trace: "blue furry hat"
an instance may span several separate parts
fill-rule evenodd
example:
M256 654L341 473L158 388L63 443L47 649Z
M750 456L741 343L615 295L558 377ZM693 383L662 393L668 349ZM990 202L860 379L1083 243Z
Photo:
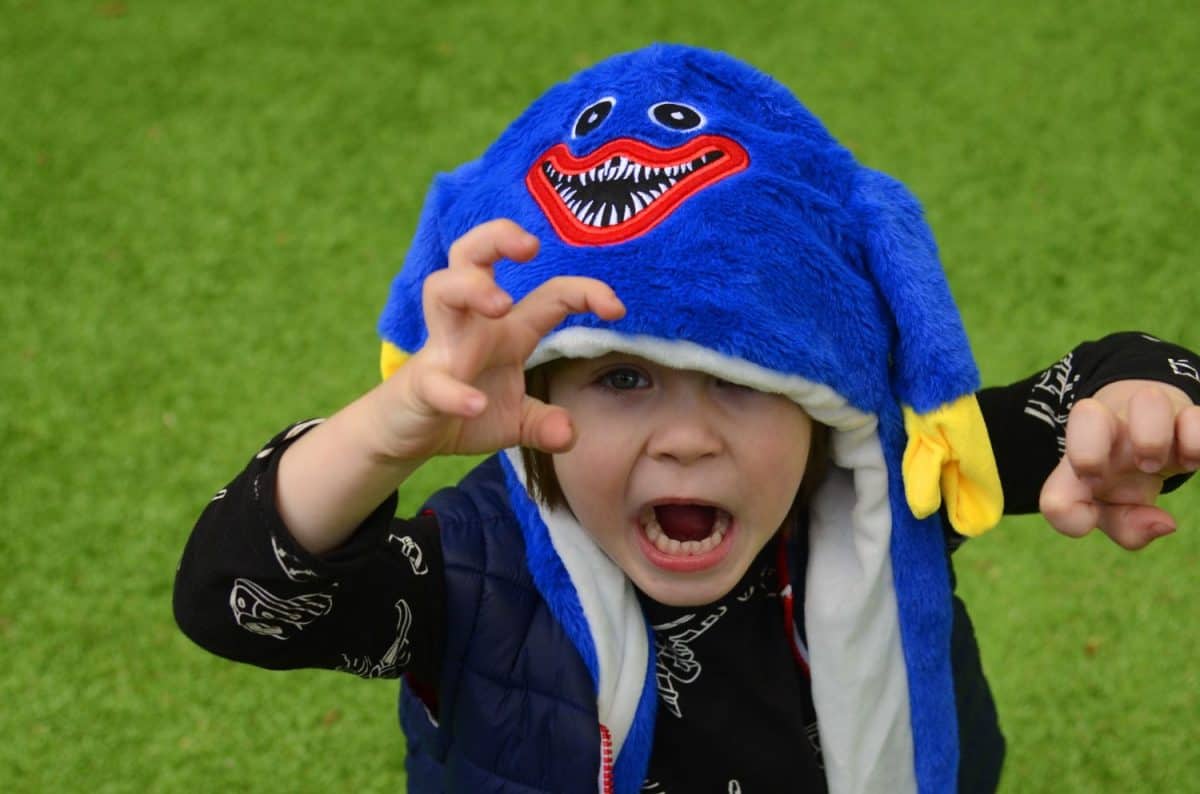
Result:
M949 653L951 603L943 536L935 510L944 497L957 528L972 535L992 524L999 514L999 484L974 397L978 374L919 205L898 180L864 167L776 80L724 54L682 46L656 45L609 59L552 88L530 106L479 159L437 177L428 195L416 236L380 320L385 376L425 342L420 286L431 272L446 265L450 243L480 222L507 216L541 239L540 253L526 264L497 263L496 280L517 301L551 276L592 276L611 285L628 309L616 323L574 314L540 344L528 366L560 357L591 357L618 350L789 396L832 430L832 471L812 502L804 621L830 791L954 791L958 748ZM617 791L637 791L649 756L654 695L652 645L630 584L565 511L552 511L528 499L519 454L504 455L514 510L521 519L535 582L594 674L602 723L614 735Z

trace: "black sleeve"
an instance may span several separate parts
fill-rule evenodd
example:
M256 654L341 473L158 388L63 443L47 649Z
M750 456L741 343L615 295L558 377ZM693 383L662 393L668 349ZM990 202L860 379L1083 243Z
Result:
M365 678L396 677L408 670L425 682L436 682L443 637L445 599L442 555L436 518L424 515L408 521L394 518L397 499L394 494L373 512L342 547L320 557L307 553L291 536L275 508L275 485L278 462L283 450L319 420L294 425L272 439L228 486L217 493L205 508L189 538L174 581L174 614L179 627L196 643L217 655L271 669L316 667L347 671Z
M1134 379L1155 380L1179 387L1200 404L1200 356L1186 349L1139 332L1123 332L1081 344L1046 370L1011 385L980 390L978 397L993 449L1003 488L1006 514L1037 513L1041 485L1057 464L1065 448L1066 419L1076 400L1092 396L1102 387L1117 380ZM1190 475L1183 475L1167 480L1164 493L1180 486Z

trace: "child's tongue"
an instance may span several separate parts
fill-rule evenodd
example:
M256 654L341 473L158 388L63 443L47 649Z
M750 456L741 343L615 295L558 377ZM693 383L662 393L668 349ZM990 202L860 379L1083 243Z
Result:
M690 540L697 541L703 540L711 534L716 514L715 508L706 506L677 504L679 505L659 505L654 508L657 521L663 531L669 538L683 542Z

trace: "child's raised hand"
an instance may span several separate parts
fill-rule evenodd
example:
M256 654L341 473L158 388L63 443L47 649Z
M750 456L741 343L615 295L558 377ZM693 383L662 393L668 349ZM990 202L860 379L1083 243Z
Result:
M626 310L611 288L598 280L581 277L557 277L546 281L517 304L495 283L493 265L502 258L524 263L537 253L538 240L510 220L494 220L473 228L450 246L448 267L429 276L424 283L423 306L428 333L427 343L380 388L379 413L386 453L394 458L421 458L442 454L477 454L519 444L553 452L565 451L575 441L567 412L524 394L524 363L541 339L571 313L591 312L605 320L619 319Z
M1043 485L1039 506L1048 521L1062 533L1078 538L1097 527L1123 548L1135 550L1176 529L1172 514L1155 505L1166 477L1200 468L1200 410L1181 389L1155 381L1127 380L1112 383L1099 390L1093 398L1078 401L1069 415L1066 431L1066 450L1059 464Z

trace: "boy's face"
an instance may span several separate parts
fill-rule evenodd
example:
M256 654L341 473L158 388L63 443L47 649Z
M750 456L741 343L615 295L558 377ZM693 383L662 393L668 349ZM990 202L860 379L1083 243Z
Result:
M611 354L600 358L565 360L550 369L549 401L568 410L577 432L577 443L569 452L554 456L554 469L569 506L580 523L640 590L662 604L688 606L710 603L730 592L787 516L805 471L813 423L802 409L786 397L737 386L699 372L673 369L625 354Z

